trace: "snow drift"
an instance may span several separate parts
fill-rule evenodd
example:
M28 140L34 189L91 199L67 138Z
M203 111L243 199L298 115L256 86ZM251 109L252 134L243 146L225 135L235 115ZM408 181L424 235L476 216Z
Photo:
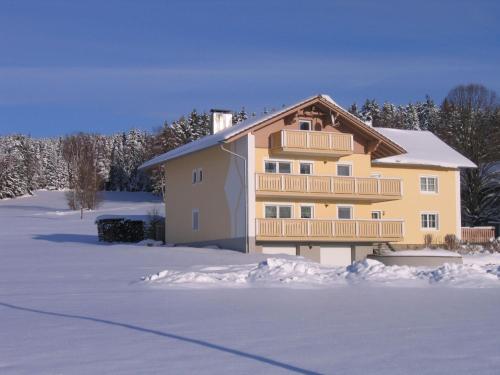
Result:
M358 284L400 286L444 285L466 287L500 287L500 266L496 264L446 264L440 267L433 269L421 267L397 266L386 266L376 260L365 260L346 267L327 267L301 259L275 258L269 258L262 262L255 264L214 267L198 267L190 271L165 270L158 273L144 277L143 281L151 283L172 286L203 287L209 286L226 287L251 286L276 286L283 285L306 286L314 287Z

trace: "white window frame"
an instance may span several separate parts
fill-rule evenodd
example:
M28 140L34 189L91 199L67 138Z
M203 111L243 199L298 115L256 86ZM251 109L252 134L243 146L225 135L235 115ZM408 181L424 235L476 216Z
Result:
M192 231L197 232L199 231L200 225L200 218L199 209L192 209ZM197 216L197 223L196 221L197 226L195 228L195 213Z
M351 177L354 175L353 164L352 162L340 162L335 164L335 175L339 177ZM338 167L340 166L348 166L350 171L350 175L348 176L342 176L338 174Z
M299 215L300 219L314 219L315 215L315 209L314 204L300 204L299 207ZM309 218L302 218L302 207L310 207L311 209L311 217Z
M382 218L382 211L380 210L375 210L371 211L371 219L374 220L381 220ZM373 215L374 214L378 214L378 218L374 218Z
M421 230L430 231L438 231L440 227L440 220L439 216L440 216L438 212L429 212L425 211L427 212L420 212L420 218L419 216ZM430 226L424 227L423 224L423 220L422 220L424 215L435 215L435 221L436 227L428 227ZM427 219L427 225L429 225L429 216Z
M312 161L304 160L300 160L298 164L298 174L303 175L313 175L314 173L314 162ZM307 164L311 165L311 173L309 174L302 174L301 171L301 164Z
M299 119L298 122L298 129L301 131L312 131L312 120L306 119ZM306 130L301 129L301 123L307 123L309 124L309 128Z
M192 170L192 181L191 181L193 186L194 185L202 183L203 179L203 169L201 168L196 168Z
M421 175L418 182L419 184L419 189L421 193L426 194L437 194L439 191L439 180L438 176L430 175ZM435 181L435 190L428 190L429 185L428 182L429 179L434 179ZM422 190L422 179L426 179L425 186L425 190Z
M264 173L273 174L281 174L279 173L286 174L293 174L294 170L294 165L293 160L283 159L265 159L263 162L263 167ZM285 163L290 164L290 173L286 173L282 172L279 171L279 163ZM275 163L276 167L276 171L275 173L266 171L266 163Z
M336 216L337 220L349 220L353 220L354 214L354 207L353 205L343 204L338 204L340 205L336 205ZM350 219L346 219L342 218L342 219L339 217L339 208L349 208L350 210Z
M295 215L294 214L294 204L292 203L281 203L265 202L263 208L263 217L267 219L266 216L266 207L271 206L275 206L276 208L276 216L278 216L274 219L281 219L280 214L279 208L282 207L290 207L290 213L291 211L290 219L293 219ZM285 219L289 219L287 218L282 218ZM268 219L272 219L274 218L270 218Z

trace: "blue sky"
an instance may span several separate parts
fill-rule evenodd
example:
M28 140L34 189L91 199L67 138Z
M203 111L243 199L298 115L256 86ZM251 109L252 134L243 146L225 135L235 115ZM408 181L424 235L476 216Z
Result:
M500 1L281 1L123 0L77 1L55 0L0 0L0 134L19 132L40 136L61 135L77 131L108 133L136 128L150 130L195 108L201 111L216 107L235 109L245 106L249 111L259 112L264 108L278 107L317 93L327 93L344 106L370 98L402 104L424 98L427 93L440 102L452 86L460 83L479 82L500 93Z

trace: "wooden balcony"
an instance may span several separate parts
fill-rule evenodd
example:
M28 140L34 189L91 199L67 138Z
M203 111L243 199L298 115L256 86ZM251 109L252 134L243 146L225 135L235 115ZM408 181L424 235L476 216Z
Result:
M275 153L307 155L338 157L353 154L353 138L351 134L315 131L286 130L282 130L271 135L271 152Z
M404 235L403 230L404 224L402 220L341 220L319 219L256 219L256 240L289 241L357 241L361 242L380 241L401 241Z
M311 199L334 200L344 199L347 200L362 200L374 202L401 199L402 195L402 180L393 178L370 178L348 177L305 175L286 174L256 173L256 195L259 197L283 197Z

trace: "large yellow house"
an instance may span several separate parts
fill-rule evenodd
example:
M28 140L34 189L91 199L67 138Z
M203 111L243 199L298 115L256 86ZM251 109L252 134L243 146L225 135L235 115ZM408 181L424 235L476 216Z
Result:
M317 95L282 109L232 126L230 112L212 110L212 134L159 156L144 164L142 169L162 165L166 174L165 200L166 214L166 240L171 243L197 246L216 245L223 248L272 254L281 253L304 256L325 264L344 265L363 258L373 252L374 247L386 243L397 249L423 245L425 234L431 234L434 242L441 242L446 234L461 235L460 198L460 168L475 167L473 163L455 151L430 132L373 128L348 112L326 95Z

